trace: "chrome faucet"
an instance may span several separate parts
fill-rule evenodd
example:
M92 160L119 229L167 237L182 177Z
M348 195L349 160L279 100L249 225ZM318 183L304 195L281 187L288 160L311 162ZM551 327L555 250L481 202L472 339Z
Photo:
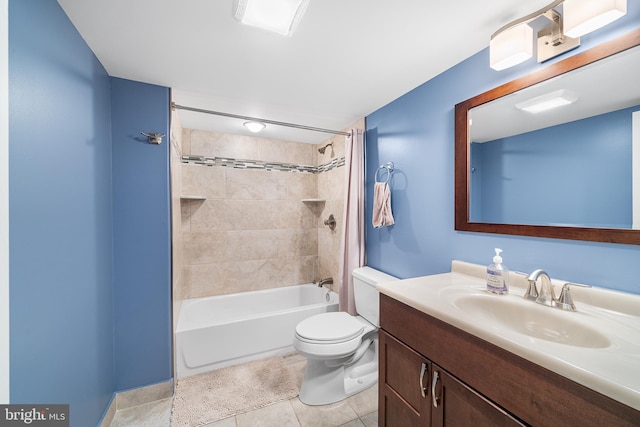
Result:
M527 278L529 282L529 288L524 296L529 299L533 299L532 295L537 294L535 301L537 303L549 306L554 306L555 302L557 299L554 292L554 289L549 276L544 270L538 269L529 274ZM539 277L541 277L541 287L539 293L536 288L536 282ZM534 291L536 292L529 292Z
M318 285L318 287L321 287L325 285L332 284L333 284L333 279L334 278L330 277L328 278L327 278L319 280Z
M560 297L556 298L553 285L549 276L544 270L538 269L529 274L527 278L529 285L525 293L524 298L532 300L539 304L546 305L568 311L576 311L576 307L572 299L570 292L570 286L591 287L590 285L579 284L575 283L565 283L562 289ZM536 285L536 281L541 276L541 287L539 293Z

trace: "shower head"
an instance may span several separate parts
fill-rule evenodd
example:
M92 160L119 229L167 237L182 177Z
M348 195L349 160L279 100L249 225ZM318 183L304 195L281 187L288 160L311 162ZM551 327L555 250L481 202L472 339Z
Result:
M327 147L332 146L333 146L333 142L332 142L318 149L318 151L320 154L324 154L326 150Z

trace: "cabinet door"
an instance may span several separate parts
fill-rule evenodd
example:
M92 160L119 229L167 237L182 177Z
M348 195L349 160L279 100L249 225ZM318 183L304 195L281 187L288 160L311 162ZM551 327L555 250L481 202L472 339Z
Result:
M448 426L455 427L488 427L511 426L526 426L524 424L443 370L433 363L433 368L430 387L432 395L432 427L439 427Z
M422 356L380 329L379 339L379 425L389 427L429 426L431 417L430 394L428 382L432 371L430 362Z

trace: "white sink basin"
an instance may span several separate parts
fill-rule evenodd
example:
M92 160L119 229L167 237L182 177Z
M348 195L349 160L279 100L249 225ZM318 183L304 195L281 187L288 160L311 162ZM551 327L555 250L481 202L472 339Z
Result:
M532 301L522 299L518 300L511 298L499 297L487 294L476 293L470 295L466 294L453 298L452 302L459 309L485 322L494 329L504 328L534 338L572 346L590 348L603 348L611 345L610 340L594 329L564 315L553 308L539 305Z

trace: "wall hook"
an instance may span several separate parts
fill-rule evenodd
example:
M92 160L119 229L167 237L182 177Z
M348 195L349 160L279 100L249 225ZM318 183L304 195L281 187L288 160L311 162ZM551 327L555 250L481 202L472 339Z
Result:
M148 142L151 144L160 144L162 143L162 139L165 135L166 134L154 133L149 133L141 132L142 135L148 138Z

